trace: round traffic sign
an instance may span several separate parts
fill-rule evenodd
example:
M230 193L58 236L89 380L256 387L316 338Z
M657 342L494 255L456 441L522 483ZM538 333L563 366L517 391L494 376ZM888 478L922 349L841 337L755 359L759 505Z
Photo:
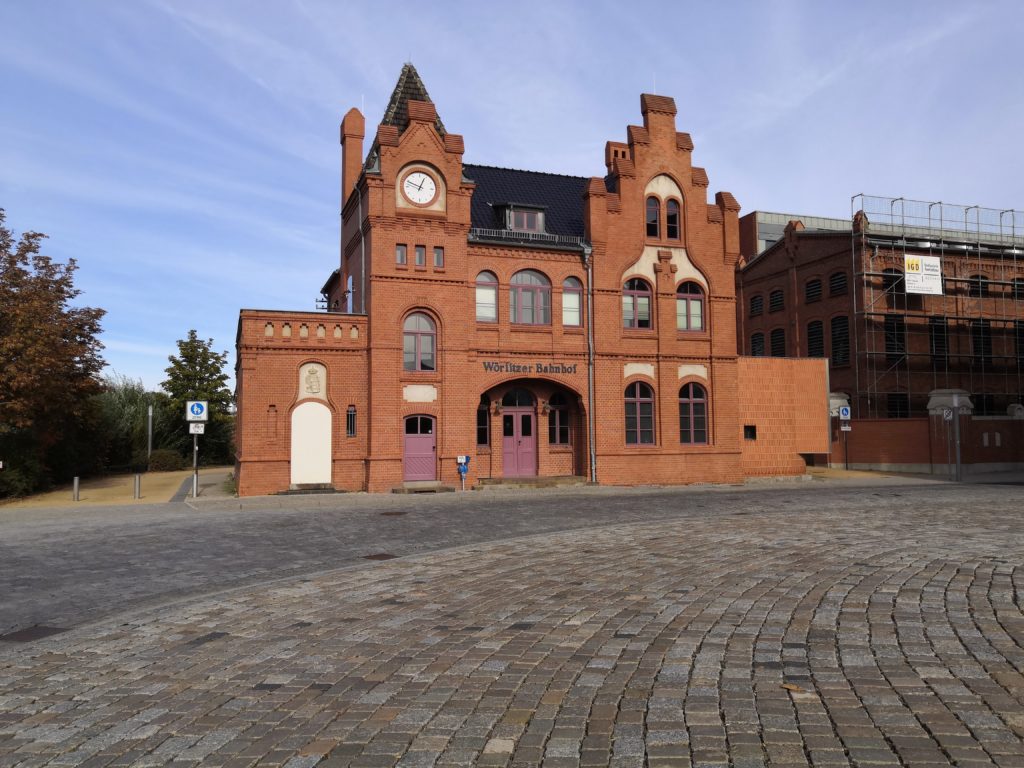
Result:
M196 416L202 415L204 411L204 407L202 403L198 402L194 402L191 406L191 413Z

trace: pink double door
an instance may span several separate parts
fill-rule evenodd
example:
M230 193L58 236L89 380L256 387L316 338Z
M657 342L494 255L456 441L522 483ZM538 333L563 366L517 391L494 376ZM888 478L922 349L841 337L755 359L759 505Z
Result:
M516 477L535 476L537 472L537 454L535 414L532 407L528 409L505 408L502 414L503 442L503 477Z
M405 419L404 431L403 475L405 481L432 481L437 479L436 470L436 450L435 419L427 416L410 416Z

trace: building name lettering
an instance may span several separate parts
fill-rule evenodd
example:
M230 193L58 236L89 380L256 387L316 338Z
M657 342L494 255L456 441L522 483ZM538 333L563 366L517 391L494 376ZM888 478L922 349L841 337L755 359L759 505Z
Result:
M486 361L482 363L485 371L497 373L549 374L575 374L577 370L577 364L567 364L538 362L534 363L494 362Z

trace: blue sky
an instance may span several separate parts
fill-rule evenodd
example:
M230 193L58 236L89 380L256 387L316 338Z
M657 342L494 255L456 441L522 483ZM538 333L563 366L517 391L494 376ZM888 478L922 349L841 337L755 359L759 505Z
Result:
M756 209L848 217L851 196L858 192L1023 210L1021 132L1024 121L1024 81L1019 56L1024 4L1016 2L685 2L351 3L334 0L8 0L0 4L0 95L0 202L13 229L46 232L46 252L59 260L78 259L81 302L107 309L102 339L109 368L156 388L177 341L192 327L232 354L239 307L312 309L320 287L338 261L340 162L338 123L349 107L363 108L370 138L405 60L415 63L449 131L465 135L467 162L589 176L602 175L604 141L625 139L625 125L639 122L639 93L654 92L676 98L678 128L693 135L695 162L709 170L710 191L732 191L746 212Z

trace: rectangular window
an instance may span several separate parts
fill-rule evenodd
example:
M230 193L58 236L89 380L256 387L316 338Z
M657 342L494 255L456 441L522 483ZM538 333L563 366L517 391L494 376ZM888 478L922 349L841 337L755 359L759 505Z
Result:
M848 365L850 361L850 353L849 322L847 316L838 316L831 319L830 333L831 337L831 364L837 366L844 365Z
M567 290L563 292L563 319L562 321L564 326L581 326L580 292Z
M933 362L943 366L946 364L948 357L948 327L946 318L934 318L929 318L929 340L930 352Z
M1019 368L1024 368L1024 321L1018 319L1015 323L1015 333L1017 364Z
M750 317L759 316L763 313L763 307L764 301L762 295L757 295L750 298L749 305L749 313Z
M992 365L992 344L991 325L989 320L973 320L971 324L972 356L975 365L981 367Z
M744 439L749 440L757 440L757 429L756 425L744 425Z
M812 279L805 284L805 303L811 303L819 301L822 297L822 284L820 279Z
M769 298L769 312L777 312L784 309L784 292L781 290L775 290L770 293Z
M905 357L906 349L906 331L905 320L903 316L889 314L884 317L884 334L886 359L892 361L900 360Z
M831 275L829 279L829 291L831 296L845 295L847 292L847 278L845 272L836 272Z
M548 415L548 431L549 443L553 445L569 445L569 431L568 414L567 410L559 408L560 409L552 409Z
M476 320L482 322L496 322L497 318L497 310L496 306L497 296L497 285L485 285L477 284L476 289Z
M349 406L346 415L346 437L354 437L356 434L356 410L355 406Z
M401 265L407 265L407 245L403 244L396 244L396 264Z
M415 266L420 267L424 267L426 264L426 248L422 245L415 245Z
M910 410L909 405L909 395L902 393L887 394L887 418L908 418Z
M542 217L539 211L517 210L513 210L510 217L512 229L523 231L542 231Z
M444 247L434 247L433 252L433 266L436 268L444 268Z
M489 436L489 429L490 421L489 410L485 407L480 407L477 411L476 431L477 435L476 440L478 446L489 446L490 441Z

